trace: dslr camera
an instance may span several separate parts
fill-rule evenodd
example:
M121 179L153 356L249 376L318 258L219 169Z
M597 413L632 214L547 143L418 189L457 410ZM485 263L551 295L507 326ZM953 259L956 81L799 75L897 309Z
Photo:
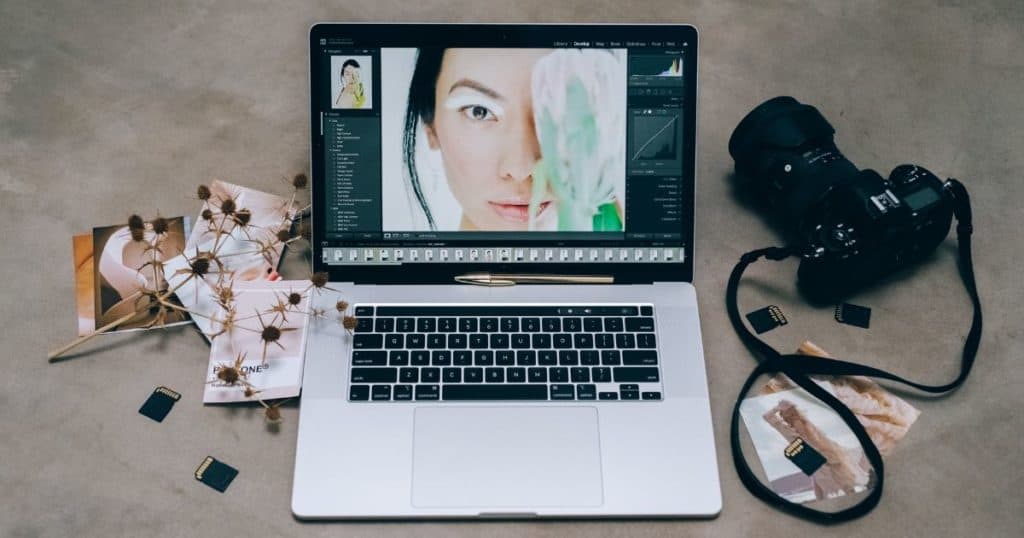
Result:
M729 152L735 161L737 186L768 206L790 236L790 243L802 257L798 273L798 287L808 300L821 304L837 301L899 269L919 261L934 251L949 233L954 210L954 197L949 184L922 167L908 164L897 166L886 178L871 169L860 170L839 151L833 140L834 129L817 109L788 96L780 96L764 102L744 117L730 137Z

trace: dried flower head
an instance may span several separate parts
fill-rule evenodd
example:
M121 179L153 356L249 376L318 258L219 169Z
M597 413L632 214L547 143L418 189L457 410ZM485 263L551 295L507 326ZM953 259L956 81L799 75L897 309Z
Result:
M212 221L213 217L214 216L212 211L208 207L201 212L201 217L206 221Z
M200 200L205 201L209 200L212 194L210 188L204 184L200 184L197 189L197 196Z
M244 392L243 390L243 395L248 398L251 398L255 396L261 392L263 391L257 390L256 390L251 386L246 385Z
M358 319L355 316L347 315L342 318L342 325L345 329L349 331L353 331L357 327L358 323Z
M246 208L242 208L235 212L232 216L233 220L239 225L244 227L248 225L251 219L252 215L251 211Z
M288 229L281 229L276 233L276 237L279 242L284 243L288 242L292 239L292 235Z
M202 278L211 273L211 270L215 264L218 269L218 274L223 272L223 267L220 261L213 252L205 251L198 251L198 247L194 256L186 259L190 267L179 269L174 275L183 274L188 274L190 279L192 277Z
M145 240L145 224L142 218L136 214L132 214L128 220L128 226L132 240L137 242Z
M220 211L225 215L231 215L235 212L237 208L237 204L233 198L225 198L220 204Z
M348 301L343 300L339 300L336 304L336 309L340 312L344 312L348 309L349 305Z
M284 328L273 325L273 321L269 325L264 322L261 315L258 310L256 314L261 326L260 337L263 342L263 348L262 363L266 364L266 353L267 347L271 344L275 344L282 349L286 349L279 341L283 333L287 331L293 331L297 328Z
M157 234L166 234L169 230L169 220L163 217L159 216L152 220L151 223L153 231Z
M265 417L268 422L275 423L280 423L282 420L282 418L278 405L274 405L265 407Z
M313 287L320 288L325 288L329 280L329 276L327 272L321 271L313 274L310 278L311 283Z
M292 292L288 294L287 299L288 303L293 306L296 306L301 303L302 299L302 295L297 292Z
M229 364L221 364L217 366L216 373L216 379L221 381L229 386L233 386L241 382L248 386L246 379L247 373L242 367L246 355L244 352L237 355L233 363Z
M299 173L293 177L292 181L292 185L297 189L305 189L308 185L308 179L307 175L303 173Z

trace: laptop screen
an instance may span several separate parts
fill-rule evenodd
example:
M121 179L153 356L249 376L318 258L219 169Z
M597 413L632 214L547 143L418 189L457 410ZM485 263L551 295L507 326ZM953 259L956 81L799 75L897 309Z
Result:
M692 248L693 220L695 37L677 27L406 25L337 25L317 25L311 33L312 116L314 187L314 226L319 262L328 266L371 266L440 263L468 264L687 263Z

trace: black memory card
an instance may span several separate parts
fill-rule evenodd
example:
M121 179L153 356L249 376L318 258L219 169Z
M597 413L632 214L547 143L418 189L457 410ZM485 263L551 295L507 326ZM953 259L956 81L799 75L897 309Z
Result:
M161 423L173 406L181 397L179 393L163 386L159 386L154 391L139 409L139 413Z
M239 472L234 468L224 463L217 460L211 456L207 456L196 470L195 475L196 479L213 488L221 492L224 492Z
M807 475L811 475L828 461L823 456L809 444L802 439L798 437L784 449L784 455Z
M758 335L788 323L788 321L778 306L774 305L771 305L747 314L746 317Z
M835 313L835 318L838 322L855 326L867 329L870 325L871 309L867 307L846 303L841 303L836 306Z

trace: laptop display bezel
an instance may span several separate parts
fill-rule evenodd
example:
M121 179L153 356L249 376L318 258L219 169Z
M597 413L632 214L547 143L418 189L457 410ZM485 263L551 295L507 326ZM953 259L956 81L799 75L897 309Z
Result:
M319 23L311 27L309 34L310 147L312 203L312 253L313 271L327 271L332 281L384 284L451 284L456 276L476 272L529 274L534 273L576 275L611 275L616 283L646 283L658 281L693 281L695 188L696 182L696 149L698 38L696 29L692 25L495 24L366 23ZM446 46L478 46L495 42L495 35L509 46L520 46L554 36L569 41L669 41L687 44L688 60L683 62L684 89L683 104L687 113L683 113L683 168L679 171L688 187L683 189L683 208L691 213L684 220L682 233L685 256L683 262L660 262L606 263L602 262L546 263L466 263L444 262L394 265L380 264L333 265L323 260L325 242L321 236L324 225L325 185L325 149L319 134L319 107L316 100L325 81L318 64L321 40L377 36L390 34L415 37L421 44L432 35L442 36ZM381 243L377 248L395 248L400 246L392 243ZM603 245L594 248L610 248Z

